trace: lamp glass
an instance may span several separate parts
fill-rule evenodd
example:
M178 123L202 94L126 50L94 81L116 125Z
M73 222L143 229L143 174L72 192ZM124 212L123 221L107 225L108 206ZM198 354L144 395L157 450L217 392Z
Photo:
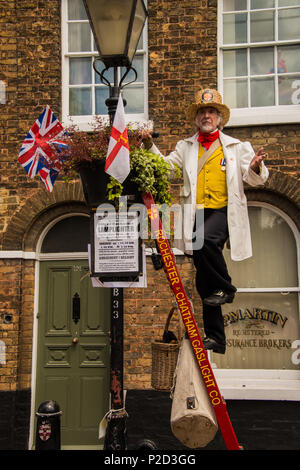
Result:
M146 20L147 13L145 9L144 4L142 0L138 0L137 2L135 14L132 27L132 30L129 43L128 50L128 55L130 62L132 62L137 46L138 42L144 26L144 24Z
M126 46L128 28L130 21L132 6L134 0L109 0L86 0L86 4L88 9L96 42L101 56L105 56L120 55L124 54Z
M89 17L96 44L101 57L105 64L109 66L116 65L126 65L130 64L135 53L138 41L146 19L147 13L142 0L83 0Z

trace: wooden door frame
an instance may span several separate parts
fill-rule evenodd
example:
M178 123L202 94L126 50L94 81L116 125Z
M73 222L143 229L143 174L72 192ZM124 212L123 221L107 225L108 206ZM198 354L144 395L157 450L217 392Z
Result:
M46 235L53 226L61 220L67 218L78 216L89 217L88 214L73 212L62 215L51 221L44 229L40 235L36 246L35 259L35 269L34 292L33 330L32 353L31 382L31 400L30 423L29 443L28 447L30 450L34 448L35 442L35 434L34 432L35 428L36 416L35 414L37 410L35 409L36 393L37 367L38 332L38 318L37 318L39 306L40 286L40 262L45 261L84 260L88 261L88 252L49 253L43 254L41 251L42 244Z

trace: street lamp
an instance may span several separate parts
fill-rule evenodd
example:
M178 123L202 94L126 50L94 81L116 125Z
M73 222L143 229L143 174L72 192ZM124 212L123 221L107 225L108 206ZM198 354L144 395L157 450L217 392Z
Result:
M142 0L84 0L85 7L88 15L96 43L101 59L107 67L118 66L129 66L132 62L147 16L147 11Z
M105 67L101 73L96 69L94 62L94 69L100 76L101 82L109 86L110 95L106 102L111 123L117 106L118 98L121 89L130 83L123 84L124 80L131 69L135 72L135 82L137 75L131 64L147 17L147 12L143 0L83 0L93 33L96 44L100 57L94 60L100 60L104 63ZM114 68L114 85L112 86L105 76L105 72L112 67ZM118 67L126 67L126 70L119 82Z
M100 76L101 82L109 87L109 97L106 101L111 124L112 124L118 101L119 93L123 87L136 80L137 74L131 64L147 17L147 12L143 0L83 0L100 57L95 59L93 66L95 70ZM111 328L111 350L110 371L111 413L105 437L104 449L113 450L126 450L125 433L126 435L125 423L127 415L124 404L123 393L123 289L113 288L112 293ZM104 74L110 68L114 68L114 84L112 85ZM135 78L130 83L123 82L131 69L135 72ZM98 71L95 64L96 60L101 60L105 66L102 72ZM125 73L120 78L119 67L126 67Z

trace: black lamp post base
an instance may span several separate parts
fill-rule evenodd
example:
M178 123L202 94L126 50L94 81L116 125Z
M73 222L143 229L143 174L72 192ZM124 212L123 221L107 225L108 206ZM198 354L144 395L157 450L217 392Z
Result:
M116 451L127 450L126 427L126 420L128 416L127 411L123 410L113 412L107 426L104 445L104 450L112 450Z

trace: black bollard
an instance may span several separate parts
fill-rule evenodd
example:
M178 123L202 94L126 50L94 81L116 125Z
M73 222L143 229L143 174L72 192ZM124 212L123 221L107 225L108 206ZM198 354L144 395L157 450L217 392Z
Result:
M61 439L60 418L62 413L58 404L58 403L52 400L41 403L36 413L37 419L36 437L36 441L35 450L60 450L61 446Z
M156 443L154 441L147 439L143 439L137 443L137 450L142 451L158 450Z

